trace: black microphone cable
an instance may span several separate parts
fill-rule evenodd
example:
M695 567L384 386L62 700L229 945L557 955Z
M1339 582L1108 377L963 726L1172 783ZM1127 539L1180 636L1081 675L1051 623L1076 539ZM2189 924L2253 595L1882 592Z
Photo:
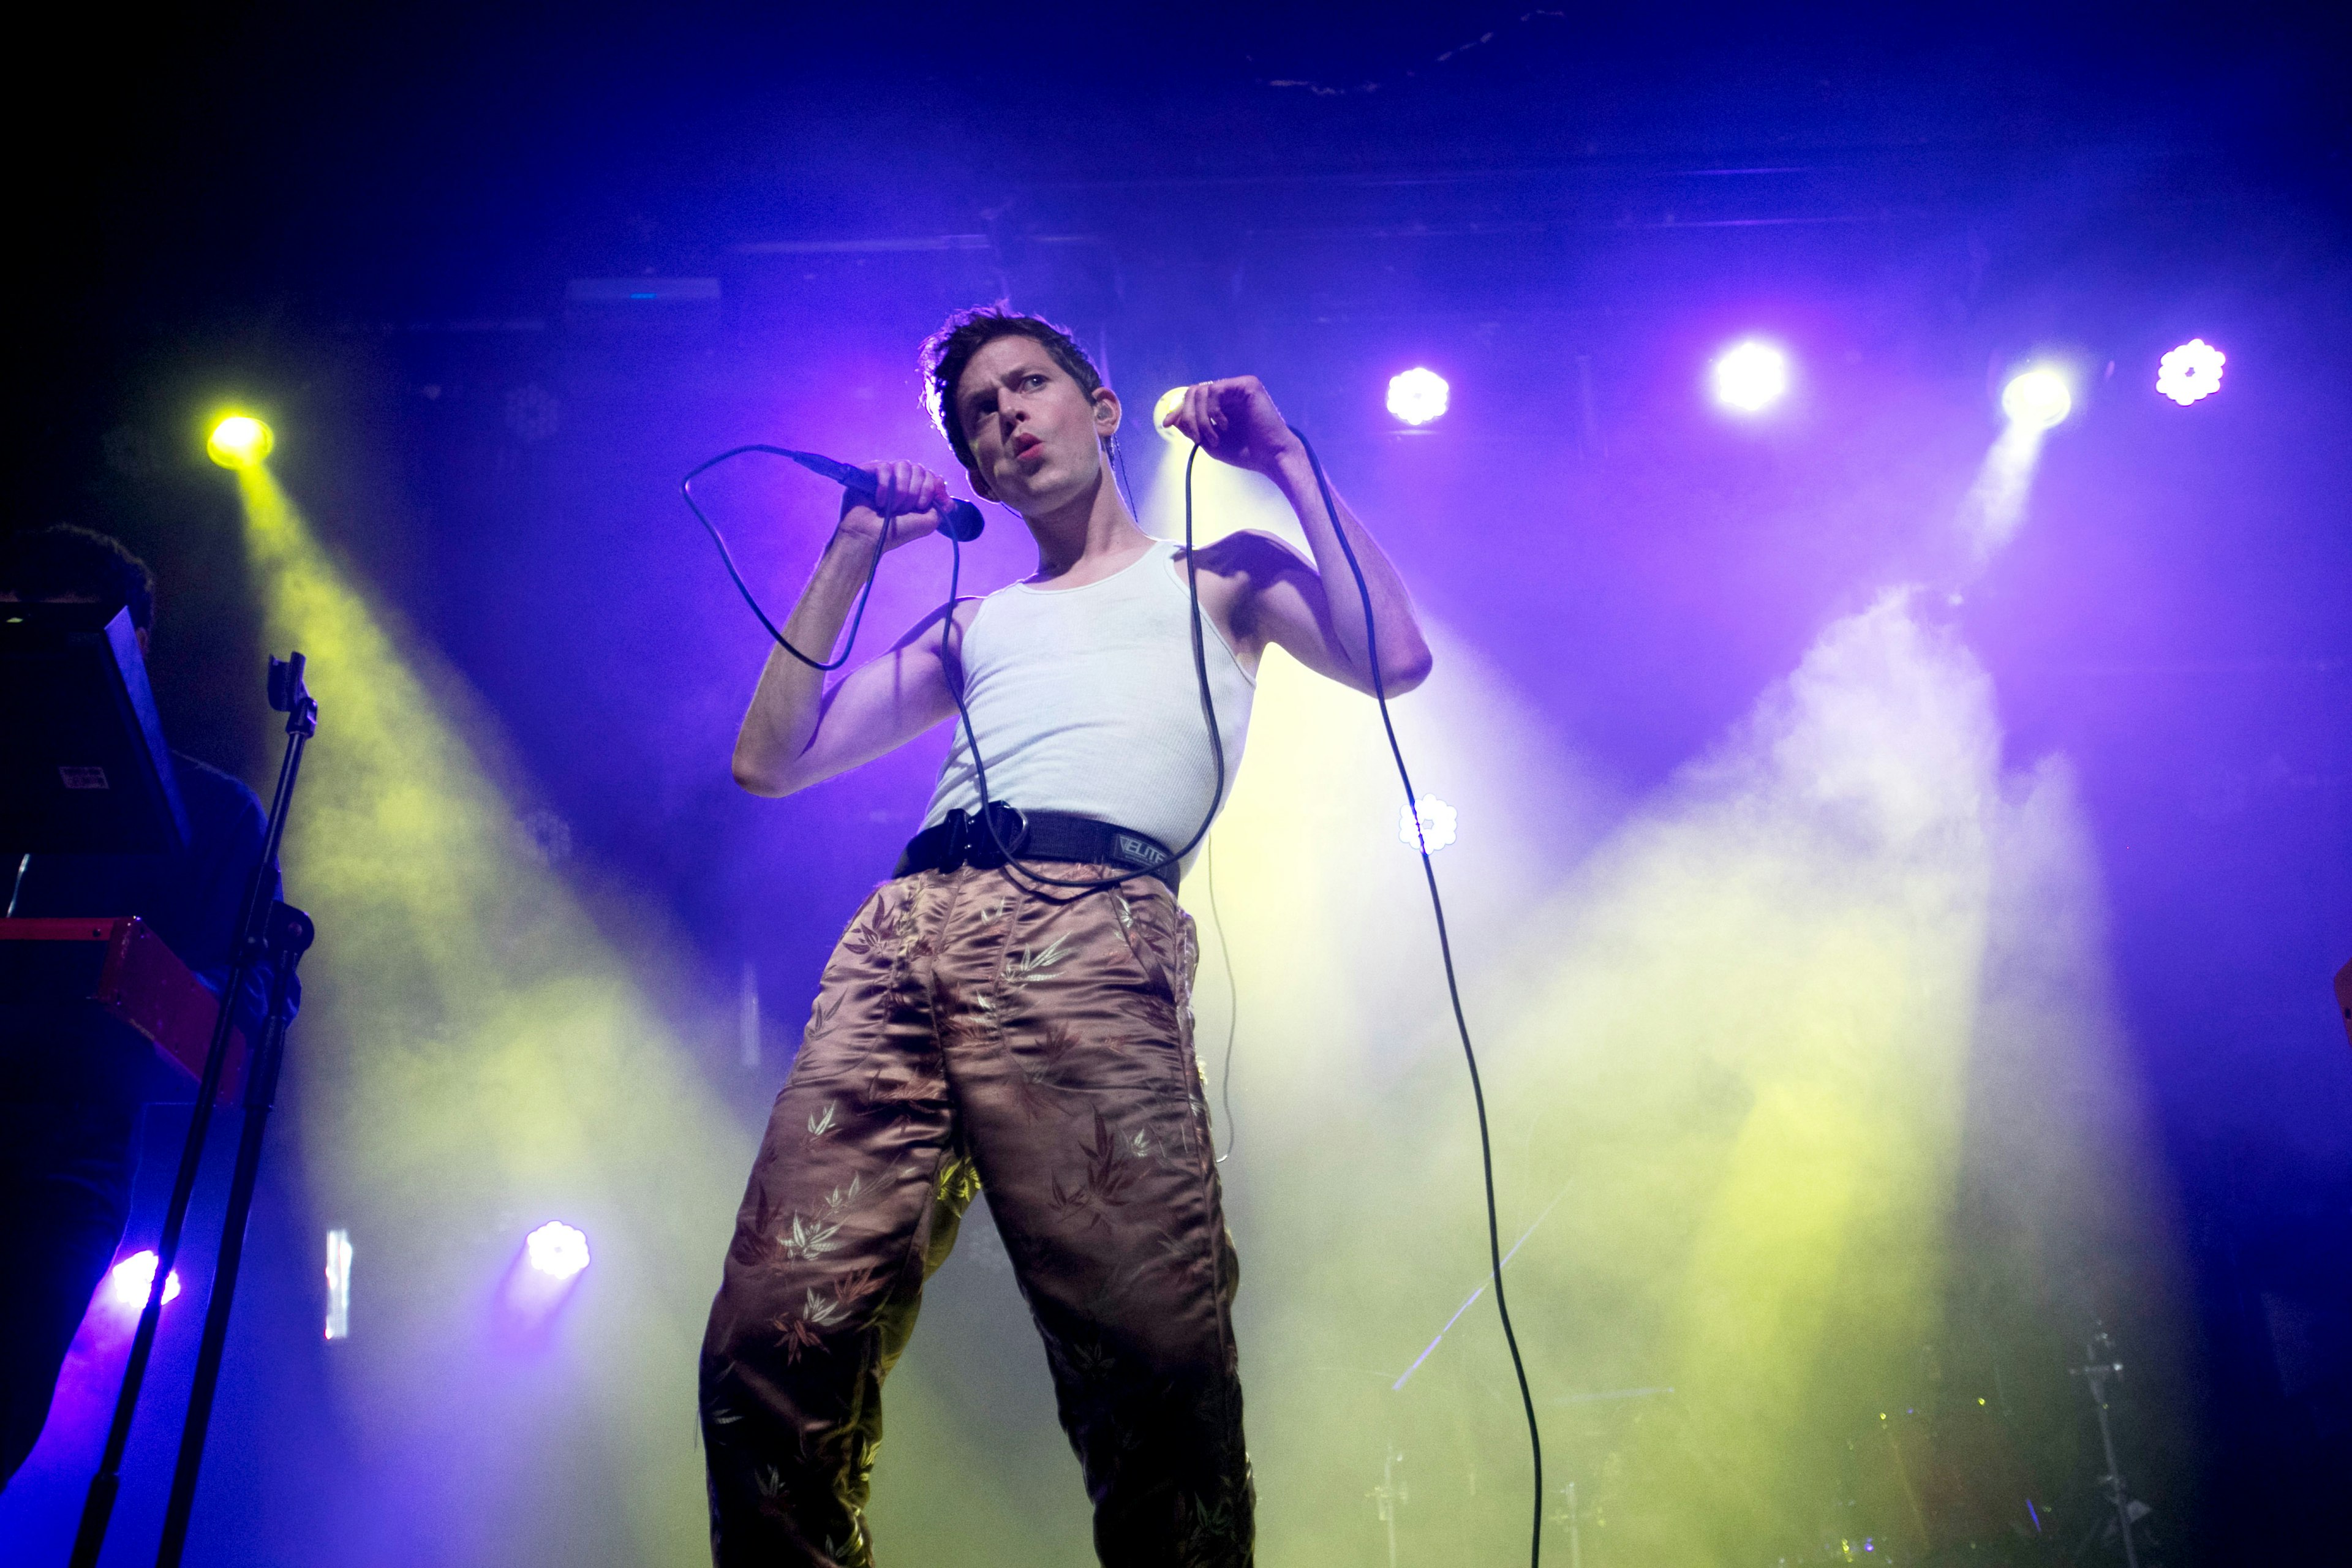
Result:
M1018 858L1014 847L1005 845L992 806L984 764L963 691L962 628L955 623L953 610L960 584L961 542L950 536L952 555L948 618L941 631L941 658L950 692L958 708L981 804L980 819L1008 868L1044 886L1087 892L1113 888L1140 877L1157 875L1157 868L1140 868L1106 878L1072 879L1047 876ZM1204 840L1226 794L1227 765L1205 666L1205 647L1199 599L1192 482L1192 469L1201 449L1196 443L1187 458L1185 476L1184 544L1192 644L1201 702L1214 766L1214 784L1203 817L1192 836L1170 857L1179 862ZM952 670L947 669L950 629L954 633L955 652Z
M1379 658L1374 613L1367 581L1341 521L1325 471L1308 438L1294 426L1289 427L1307 453L1328 517L1353 577L1364 613L1367 653L1382 726L1415 826L1415 840L1433 908L1449 999L1473 1089L1478 1131L1491 1268L1497 1310L1523 1405L1534 1473L1529 1568L1539 1568L1543 1500L1542 1460L1539 1426L1526 1371L1505 1295L1491 1136L1482 1082L1461 995L1443 902L1426 840L1421 829L1418 801L1392 722Z
M767 616L744 580L719 529L700 508L690 490L693 480L710 469L740 456L755 452L791 458L788 450L761 443L733 447L699 464L682 478L679 487L682 499L713 542L730 577L746 604L777 645L803 664L820 672L840 669L850 658L878 570L895 528L895 517L884 519L847 632L846 642L839 657L827 663L812 658L791 643Z

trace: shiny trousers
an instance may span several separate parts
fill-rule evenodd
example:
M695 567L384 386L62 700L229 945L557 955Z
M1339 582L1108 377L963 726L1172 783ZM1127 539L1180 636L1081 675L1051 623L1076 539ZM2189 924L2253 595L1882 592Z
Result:
M865 1504L882 1429L881 1384L911 1336L925 1280L946 1258L965 1210L982 1186L1047 1352L1062 1423L1082 1464L1100 1560L1113 1568L1221 1568L1250 1563L1254 1509L1230 1310L1237 1281L1192 1048L1189 994L1196 956L1192 925L1164 885L1148 877L1093 893L1020 886L1003 870L913 873L882 885L856 914L828 963L807 1030L754 1164L709 1324L699 1373L715 1559L719 1568L873 1563ZM1106 877L1103 868L1046 866L1049 876Z

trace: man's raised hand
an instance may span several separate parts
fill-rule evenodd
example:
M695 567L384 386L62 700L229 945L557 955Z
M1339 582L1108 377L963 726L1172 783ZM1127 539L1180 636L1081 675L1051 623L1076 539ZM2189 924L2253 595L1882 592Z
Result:
M1280 461L1299 452L1299 445L1262 382L1256 376L1238 376L1190 385L1163 422L1200 446L1204 452L1222 462L1272 477Z
M884 537L886 549L894 549L936 531L951 498L944 479L921 465L906 460L885 460L867 465L876 477L875 494L870 498L845 489L837 531L844 537L869 546L877 536Z

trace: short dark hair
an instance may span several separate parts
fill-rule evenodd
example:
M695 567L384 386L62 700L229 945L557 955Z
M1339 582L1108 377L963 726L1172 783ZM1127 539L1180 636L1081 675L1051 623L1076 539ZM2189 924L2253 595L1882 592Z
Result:
M935 423L948 439L959 461L970 468L974 460L957 413L955 395L961 378L974 355L987 343L1006 336L1021 335L1040 343L1061 368L1072 376L1088 400L1106 384L1096 366L1067 331L1043 318L1013 311L1002 302L955 312L922 346L921 362L927 376L926 401Z
M142 561L111 536L75 525L63 523L11 533L0 540L0 590L24 599L89 598L114 610L126 607L137 630L151 630L154 619L155 588L153 574Z

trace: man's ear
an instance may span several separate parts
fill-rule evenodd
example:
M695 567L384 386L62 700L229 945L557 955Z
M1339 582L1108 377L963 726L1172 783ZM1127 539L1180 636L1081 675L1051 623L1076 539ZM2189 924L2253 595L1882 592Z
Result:
M1123 419L1123 409L1118 395L1108 387L1098 387L1092 395L1094 426L1098 438L1107 438L1116 434Z

